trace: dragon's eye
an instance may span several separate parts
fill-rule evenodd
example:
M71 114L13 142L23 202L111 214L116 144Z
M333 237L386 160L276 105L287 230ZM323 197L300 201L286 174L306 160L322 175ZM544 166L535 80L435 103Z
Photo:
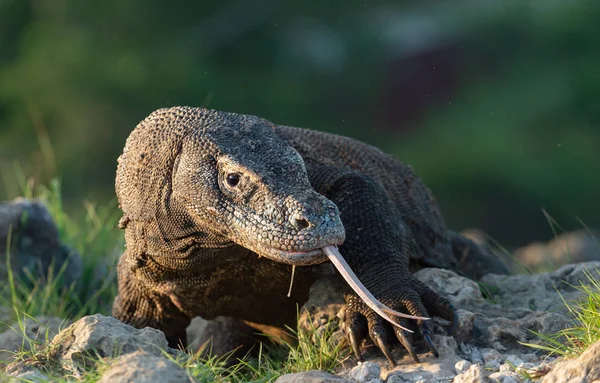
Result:
M226 181L228 185L229 186L233 188L237 186L239 183L241 176L240 178L240 174L236 173L231 173L226 175Z

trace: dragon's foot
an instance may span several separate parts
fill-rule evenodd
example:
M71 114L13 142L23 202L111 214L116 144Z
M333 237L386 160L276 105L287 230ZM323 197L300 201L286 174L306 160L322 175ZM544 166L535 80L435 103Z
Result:
M436 357L440 356L432 341L428 320L412 320L391 315L404 329L394 326L377 314L362 301L354 292L345 294L346 306L345 322L344 327L355 356L359 361L363 361L360 349L361 342L368 334L372 341L383 353L392 365L396 364L391 354L390 349L393 334L418 364L420 362L419 358L413 347L411 331L414 331L423 338L429 349ZM384 292L373 291L381 303L392 309L415 316L424 317L436 316L450 321L449 335L453 333L458 323L458 316L455 308L446 298L441 296L411 276L408 281L399 281L392 286L387 285Z

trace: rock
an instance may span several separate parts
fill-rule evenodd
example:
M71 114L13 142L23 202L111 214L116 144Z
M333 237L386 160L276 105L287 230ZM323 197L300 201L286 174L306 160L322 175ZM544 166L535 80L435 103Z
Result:
M88 367L94 367L98 358L109 358L128 354L141 350L153 355L162 356L165 351L177 354L177 351L169 349L164 334L159 330L147 327L143 329L137 329L121 322L114 318L96 314L80 319L54 337L49 344L48 350L42 351L40 355L31 359L44 360L53 365L59 364L62 369L67 370L79 377L82 369ZM22 370L28 366L28 362L17 362L7 366L7 372L12 374Z
M35 344L43 343L58 333L60 328L64 328L70 324L57 317L51 317L41 316L36 318L25 318L21 324L17 323L12 324L7 330L0 334L0 366L9 363L12 359L13 353L20 350L31 351Z
M541 383L589 383L600 379L600 340L591 346L577 358L571 360L567 360L556 363L551 370L541 381Z
M475 364L470 366L468 370L458 375L454 378L453 383L492 383L492 381L487 375L483 367L479 364Z
M482 350L482 355L484 362L484 368L489 369L497 370L502 362L505 360L505 356L500 353L494 349L488 349L486 350Z
M26 277L24 270L29 271L35 278L47 278L49 267L53 264L54 270L59 271L66 261L66 267L62 277L65 284L69 285L80 278L83 268L81 258L78 253L64 245L60 242L58 230L48 211L41 202L18 198L13 201L0 203L0 282L7 280L6 253L9 231L11 232L10 243L10 256L11 268L16 277Z
M472 343L480 347L491 347L501 352L507 352L520 353L532 350L518 342L531 343L536 343L540 341L539 337L532 332L533 331L545 334L555 333L567 327L570 323L569 319L563 315L554 313L533 311L525 309L502 309L497 306L488 306L478 310L477 316L474 326L474 334L477 334L472 338ZM486 311L489 316L484 316Z
M464 372L468 370L472 364L472 363L466 360L461 360L455 364L455 369L457 374L463 373Z
M64 366L89 365L89 355L97 355L101 357L108 357L127 354L142 350L154 355L161 356L168 348L168 344L164 335L160 330L148 327L139 330L114 318L104 316L100 314L96 314L82 318L61 332L50 342L50 346L60 350L57 356Z
M508 355L505 360L505 362L515 367L519 367L523 365L524 363L524 361L520 359L520 358L514 355Z
M200 317L196 317L191 322L187 329L188 343L189 348L195 353L200 351L200 355L204 357L215 356L219 357L228 355L233 351L229 358L233 362L247 354L259 339L255 334L257 330L240 321L230 317L218 317L213 320L206 320Z
M402 376L402 374L391 374L393 375L389 375L385 381L385 383L413 383L409 380L405 380Z
M348 376L353 382L360 383L378 383L382 382L381 377L380 379L381 369L378 364L371 362L364 362L359 364L348 372Z
M589 272L599 279L600 275L596 269L600 268L600 262L592 262L566 265L553 272L530 275L522 274L510 276L489 274L483 277L481 282L494 287L497 291L493 299L503 307L516 308L526 308L531 310L563 313L567 312L562 298L568 301L579 299L583 295L576 287L583 283L589 285L589 280L585 272Z
M283 375L276 380L275 383L351 383L351 381L344 378L324 371L316 370L287 374Z
M344 305L343 293L347 287L347 285L335 270L327 268L325 264L322 273L324 274L322 278L317 279L310 289L308 301L304 304L300 312L298 327L311 330L319 327L325 324L339 319L337 315Z
M160 357L145 351L137 351L132 353L122 356L115 360L103 374L99 383L152 383L156 382L173 383L188 383L192 381L184 369L172 361L164 357Z
M474 313L461 309L457 310L459 320L457 327L453 335L454 339L458 342L464 342L469 340L472 336L476 316Z
M41 383L45 383L50 382L50 378L36 369L32 369L17 374L12 376L12 379L9 380L10 383L15 382ZM0 378L2 377L0 374Z
M594 261L600 261L600 248L597 241L600 236L598 232L591 233L583 229L561 234L547 243L537 242L528 245L515 251L514 255L518 263L534 271L552 270L565 264Z
M481 306L485 301L477 283L469 279L459 276L455 273L449 270L434 268L425 268L413 274L416 278L434 290L444 295L458 308L471 311L471 309Z
M510 373L496 372L489 375L489 380L490 378L493 382L502 383L520 383L520 380L518 378L519 375L516 373Z

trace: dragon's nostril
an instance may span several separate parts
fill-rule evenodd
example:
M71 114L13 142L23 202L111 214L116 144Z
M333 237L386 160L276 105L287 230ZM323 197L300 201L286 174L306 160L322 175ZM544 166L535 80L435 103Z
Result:
M301 219L294 219L295 226L299 229L305 229L309 227L310 226L309 222L305 219L303 218L299 218Z

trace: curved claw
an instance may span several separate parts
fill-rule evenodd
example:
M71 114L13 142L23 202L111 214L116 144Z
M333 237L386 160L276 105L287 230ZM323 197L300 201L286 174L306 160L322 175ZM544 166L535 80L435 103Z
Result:
M355 355L358 362L362 362L364 360L360 351L360 343L358 339L357 334L355 331L350 330L349 332L348 330L348 336L351 347Z
M358 279L345 260L338 251L336 246L331 245L321 248L349 285L369 307L383 318L394 325L408 332L412 333L413 331L401 325L389 316L386 312L403 318L419 320L427 320L430 318L404 314L394 310L386 306L375 298Z
M408 352L415 361L416 363L420 363L420 360L413 347L407 335L403 330L396 328L395 331L397 337L400 342Z
M447 334L449 336L453 334L456 330L458 326L459 322L459 318L458 314L456 310L453 310L452 314L452 318L450 322L450 325L448 329Z
M378 346L392 366L396 366L396 362L392 356L388 346L385 340L382 335L378 332L373 332L372 337L374 343Z
M430 351L434 354L436 358L439 358L439 353L434 345L430 335L429 330L426 324L422 324L421 328L421 332L424 340L426 343Z

